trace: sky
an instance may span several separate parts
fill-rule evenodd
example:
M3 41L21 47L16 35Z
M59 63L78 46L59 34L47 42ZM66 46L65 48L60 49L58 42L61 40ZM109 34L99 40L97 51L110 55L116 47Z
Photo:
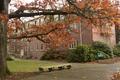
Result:
M24 3L29 3L35 0L11 0L11 2L15 2L20 1Z
M11 0L10 4L19 4L19 1L23 3L20 3L21 6L21 4L24 5L27 3L30 3L36 0ZM9 5L9 10L12 9L13 11L12 12L16 11L18 9L13 5ZM118 1L120 6L120 0L110 0L113 1ZM58 0L59 4L61 0ZM39 1L43 1L45 0L41 0Z
M24 3L29 3L35 0L19 0Z
M23 2L29 3L33 1L34 0L20 0Z
M18 3L18 1L21 1L22 2L22 5L25 5L26 3L29 3L35 0L11 0L10 4L9 4L9 10L13 10L12 12L13 12L17 10L17 8L14 5L10 5L10 4L15 4ZM9 12L10 12L10 11Z
M17 4L15 3L20 4L17 2L21 1L23 6L24 5L27 3L30 3L36 0L11 0L10 4ZM16 11L18 9L13 5L9 5L9 13L12 12ZM112 1L116 1L120 2L120 0L110 0ZM61 1L59 3L62 1L60 0L57 1ZM40 0L42 1L44 0ZM11 10L11 11L10 12L10 10ZM25 20L25 19L24 18L24 20Z

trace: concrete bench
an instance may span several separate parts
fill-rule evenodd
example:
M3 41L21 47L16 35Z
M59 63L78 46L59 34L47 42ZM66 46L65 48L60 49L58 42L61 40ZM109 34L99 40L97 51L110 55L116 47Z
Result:
M52 66L44 67L39 67L39 71L42 72L49 72L54 71L67 69L71 69L72 68L71 64L63 64L59 65Z

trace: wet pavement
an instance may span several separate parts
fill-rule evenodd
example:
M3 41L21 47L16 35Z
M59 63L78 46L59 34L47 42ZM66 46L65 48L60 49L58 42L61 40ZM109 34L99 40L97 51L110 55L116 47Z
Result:
M120 70L120 63L110 64L96 64L98 63L93 64L89 64L85 63L86 64L75 63L71 63L72 67L70 70L66 70L58 71L50 72L42 73L38 75L34 76L24 79L25 80L110 80L110 78L114 71L115 72Z

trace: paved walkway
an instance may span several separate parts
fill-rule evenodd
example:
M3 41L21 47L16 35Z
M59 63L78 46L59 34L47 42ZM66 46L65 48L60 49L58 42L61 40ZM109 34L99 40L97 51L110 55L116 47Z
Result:
M46 73L42 73L39 75L37 75L23 80L110 80L110 77L112 73L119 70L120 68L120 63L110 64L81 64L73 63L72 66L73 66L72 69L69 70L57 71Z

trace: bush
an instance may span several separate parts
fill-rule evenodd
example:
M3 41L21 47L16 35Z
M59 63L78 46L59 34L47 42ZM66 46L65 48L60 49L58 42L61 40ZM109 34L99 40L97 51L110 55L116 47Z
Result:
M98 58L96 58L97 54L96 56L96 51L91 48L93 47L90 47L89 50L89 56L88 54L89 58L89 61L94 61Z
M117 44L113 49L113 54L116 56L120 57L120 44Z
M101 60L110 58L111 57L107 54L101 51L96 51L96 60L100 60L101 58Z
M102 42L97 41L93 42L92 47L92 48L97 51L101 51L110 56L111 57L113 57L112 51L110 47L106 44Z
M41 58L41 60L62 60L66 59L67 53L67 52L62 51L53 49L49 49L46 53L45 52Z
M95 60L95 58L94 54L89 52L90 51L90 47L86 45L81 45L79 46L75 49L72 51L71 50L71 54L70 52L67 58L67 61L70 62L87 62Z
M14 59L14 57L9 55L8 57L7 55L7 61L13 61Z
M107 54L101 51L94 49L90 46L82 45L79 46L75 49L70 51L69 56L68 54L67 61L70 62L89 62L102 59L107 59L111 57Z
M118 48L114 48L113 50L113 54L116 56L120 57L120 49Z
M116 47L119 48L120 48L120 44L117 44Z
M70 62L80 62L79 57L79 55L74 52L77 50L74 49L72 50L70 50L68 56L67 57L67 61Z
M74 49L71 49L67 51L62 51L62 52L58 50L51 49L46 52L41 58L43 60L67 60L69 62L88 62L97 60L102 59L107 59L113 56L112 54L113 54L110 48L107 44L100 42L95 42L91 45L93 46L84 45L80 45Z

